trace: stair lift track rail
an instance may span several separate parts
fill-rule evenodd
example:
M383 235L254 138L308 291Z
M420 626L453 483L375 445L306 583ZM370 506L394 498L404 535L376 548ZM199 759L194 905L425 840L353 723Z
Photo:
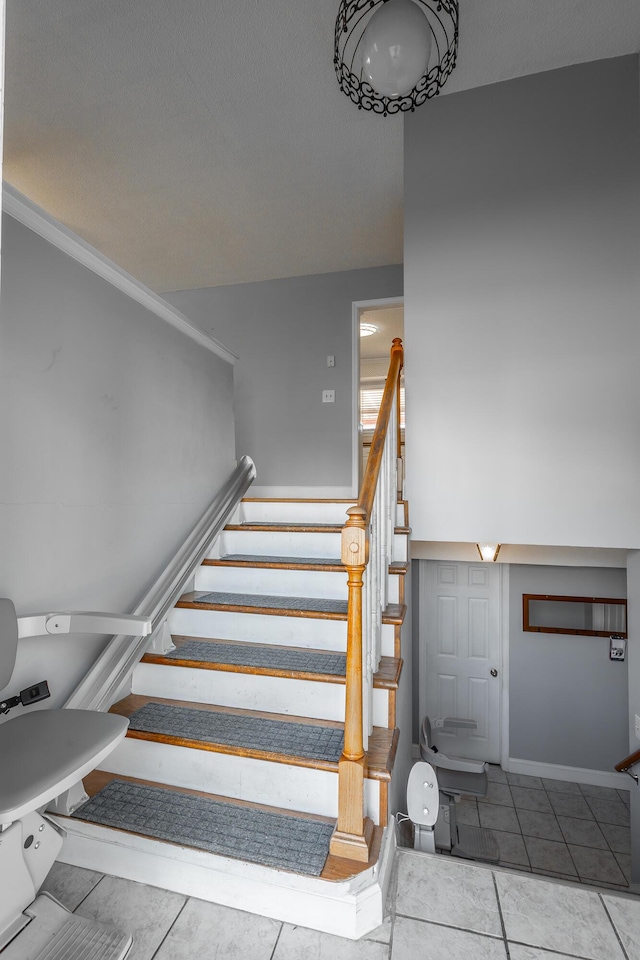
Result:
M150 635L132 641L130 635L120 634L112 636L103 651L63 706L69 708L107 711L136 665L163 629L166 616L178 599L192 575L208 552L256 476L255 466L250 457L244 456L240 460L182 546L160 576L135 607L133 615L151 618L152 629Z

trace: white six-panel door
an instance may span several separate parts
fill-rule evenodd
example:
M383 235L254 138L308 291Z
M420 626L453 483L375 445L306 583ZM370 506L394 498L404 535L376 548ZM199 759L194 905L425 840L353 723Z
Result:
M501 697L501 623L500 571L499 564L426 561L421 564L420 659L421 710L432 718L442 716L469 717L477 722L478 730L435 731L434 742L443 753L500 763Z

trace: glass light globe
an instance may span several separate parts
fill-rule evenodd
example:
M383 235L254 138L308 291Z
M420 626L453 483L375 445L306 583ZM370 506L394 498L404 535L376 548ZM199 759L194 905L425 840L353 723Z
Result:
M427 72L431 46L432 33L426 16L413 0L387 0L370 19L362 37L363 53L363 76L379 95L391 98L401 97L409 93Z

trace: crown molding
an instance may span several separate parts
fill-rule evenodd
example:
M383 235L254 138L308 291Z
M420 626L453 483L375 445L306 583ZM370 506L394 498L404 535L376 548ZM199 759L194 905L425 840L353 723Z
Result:
M2 207L4 212L121 291L130 298L205 348L233 365L238 357L213 337L204 332L160 296L152 291L59 222L5 181L3 185Z

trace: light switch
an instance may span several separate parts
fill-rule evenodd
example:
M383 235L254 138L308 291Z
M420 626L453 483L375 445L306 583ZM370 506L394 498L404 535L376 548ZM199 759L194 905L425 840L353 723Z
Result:
M640 717L636 713L635 718L635 734L638 739L640 739Z
M322 403L335 403L335 390L324 390L322 394Z
M328 355L327 358L327 367L331 368L335 366L335 356L333 355Z

